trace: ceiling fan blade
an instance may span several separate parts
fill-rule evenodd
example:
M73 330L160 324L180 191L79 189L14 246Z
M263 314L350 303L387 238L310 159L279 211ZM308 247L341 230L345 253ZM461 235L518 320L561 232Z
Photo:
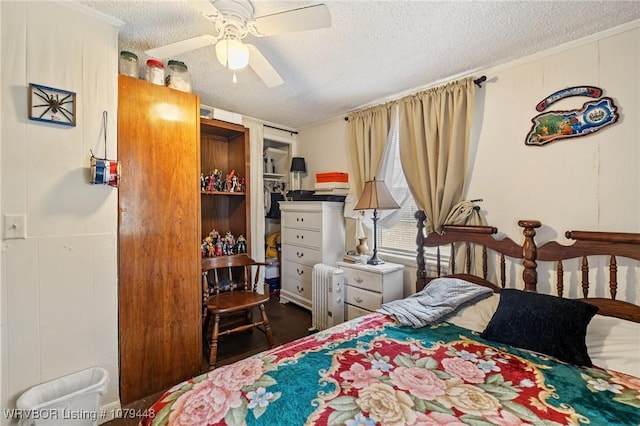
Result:
M290 32L304 31L306 30L326 28L331 26L331 17L327 6L323 4L316 5L295 9L255 18L248 22L249 31L254 35L259 36L267 36Z
M144 51L147 55L155 58L162 59L168 58L188 51L215 44L217 42L217 38L208 34L201 35L191 38L173 43Z
M263 81L267 87L274 87L280 85L284 82L282 78L262 54L254 45L246 44L250 51L249 61L249 65Z
M191 0L189 2L192 7L199 12L206 18L213 21L221 20L223 17L222 13L208 0Z

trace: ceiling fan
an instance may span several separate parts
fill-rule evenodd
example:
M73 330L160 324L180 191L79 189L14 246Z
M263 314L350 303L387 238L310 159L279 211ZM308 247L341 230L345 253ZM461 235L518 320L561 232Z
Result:
M207 19L213 22L217 31L217 35L205 34L144 51L149 56L162 59L206 46L215 45L217 58L222 65L234 71L234 82L236 81L235 70L250 66L268 87L278 86L283 83L281 76L254 45L241 42L248 33L258 37L315 29L331 27L331 17L325 4L319 4L253 18L254 8L250 0L197 0L188 2Z

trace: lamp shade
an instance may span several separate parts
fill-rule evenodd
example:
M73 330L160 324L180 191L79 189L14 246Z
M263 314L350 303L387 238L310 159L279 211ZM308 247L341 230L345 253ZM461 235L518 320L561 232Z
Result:
M358 202L354 208L354 210L367 210L371 209L376 210L399 209L400 207L392 196L385 184L384 181L378 181L374 179L374 180L366 182L362 194L359 199Z
M224 66L232 70L235 70L243 68L247 66L249 62L249 50L247 46L237 39L230 38L221 40L215 45L216 55L219 62Z
M292 160L291 165L290 172L293 172L306 173L306 166L305 159L302 157L293 157Z

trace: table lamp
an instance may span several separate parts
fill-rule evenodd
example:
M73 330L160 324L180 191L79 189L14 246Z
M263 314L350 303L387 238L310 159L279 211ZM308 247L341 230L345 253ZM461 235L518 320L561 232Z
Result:
M377 254L377 210L398 209L400 207L394 199L383 181L378 181L374 179L366 182L362 194L353 210L369 210L373 209L374 241L373 252L372 256L367 262L368 264L375 265L383 264L385 262L379 258Z
M300 190L300 173L306 173L306 165L304 157L292 157L292 159L290 171L293 175L292 190L296 191Z

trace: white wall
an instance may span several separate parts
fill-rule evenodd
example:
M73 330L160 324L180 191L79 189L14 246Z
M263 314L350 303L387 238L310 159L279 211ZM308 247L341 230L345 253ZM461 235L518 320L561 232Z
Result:
M640 146L638 142L640 109L640 21L630 25L503 67L485 72L489 80L481 91L477 113L481 120L472 146L473 158L468 189L468 199L483 198L482 207L488 222L517 241L521 241L521 230L517 225L517 219L536 219L543 223L535 238L539 244L551 240L571 244L563 237L566 230L594 230L628 232L640 232ZM524 140L531 127L531 118L537 114L536 104L557 90L578 85L592 85L604 89L604 96L612 97L620 115L619 122L588 136L556 141L541 147L524 145ZM619 298L640 304L640 273L637 269L628 271L622 268L619 272L620 287ZM558 101L545 111L578 109L591 98L573 97ZM552 293L550 265L541 264L539 270L539 290ZM565 276L573 286L572 295L577 295L578 273ZM603 286L597 295L603 297L607 295ZM565 266L576 268L577 262Z
M502 69L486 71L490 81L484 86L477 113L482 119L472 150L477 152L471 167L469 197L486 199L483 205L489 222L500 225L500 229L510 234L518 231L514 218L535 218L549 225L538 233L542 242L560 236L568 229L618 230L632 232L640 232L640 209L639 172L640 146L638 142L640 107L640 30L636 21L634 28L565 49L560 49L531 61L524 61ZM589 136L556 141L542 147L525 146L524 140L531 127L531 118L537 114L536 104L557 90L577 85L593 85L604 89L604 96L612 97L620 115L620 121ZM573 97L558 101L545 111L581 108L591 98ZM495 185L506 181L509 185Z
M104 154L103 110L108 112L107 141L109 157L116 157L118 21L97 15L69 2L1 1L2 90L0 198L2 214L17 214L26 216L27 230L26 239L2 240L2 325L1 354L2 358L0 407L14 407L16 398L31 386L92 366L105 367L110 374L110 385L101 403L118 405L117 251L117 189L105 186L93 186L88 183L90 150L99 156ZM29 82L74 91L77 95L77 127L67 127L27 120L27 90Z
M344 172L348 171L348 164L346 147L344 142L345 138L346 122L342 116L340 118L319 124L309 128L301 129L297 139L305 142L297 144L297 155L306 158L307 172L306 176L302 176L301 183L301 189L314 190L315 178L316 173L323 172L337 171Z
M345 140L346 122L343 117L318 124L314 126L300 130L297 141L305 141L297 144L297 151L296 156L304 157L306 161L307 173L301 177L301 189L308 190L314 190L316 173L329 172L348 172L349 168ZM345 223L346 239L345 249L354 250L357 243L355 239L355 221L351 219L346 219Z
M568 243L563 237L566 230L602 230L624 232L640 232L640 144L638 138L640 125L640 20L627 25L498 67L473 73L478 76L486 73L488 81L478 90L469 169L468 199L484 198L481 206L488 222L518 242L522 240L521 230L517 225L518 219L537 219L543 223L536 240L540 243L553 239ZM524 141L531 127L531 120L537 113L536 104L557 90L578 85L593 85L602 88L605 96L611 97L619 109L620 121L589 136L557 141L543 147L525 146ZM344 152L344 132L327 130L344 128L344 117L336 117L333 121L301 130L298 151L308 153L308 169L313 170L329 170L335 167L338 152ZM631 284L620 291L619 298L640 303L640 273L635 269L619 273L621 282L627 277ZM588 98L581 97L564 99L551 106L548 110L580 108ZM543 272L539 278L541 283L550 277ZM542 284L542 291L551 291L549 284ZM405 293L412 283L405 283ZM516 270L513 279L520 279ZM575 282L575 274L570 278Z

